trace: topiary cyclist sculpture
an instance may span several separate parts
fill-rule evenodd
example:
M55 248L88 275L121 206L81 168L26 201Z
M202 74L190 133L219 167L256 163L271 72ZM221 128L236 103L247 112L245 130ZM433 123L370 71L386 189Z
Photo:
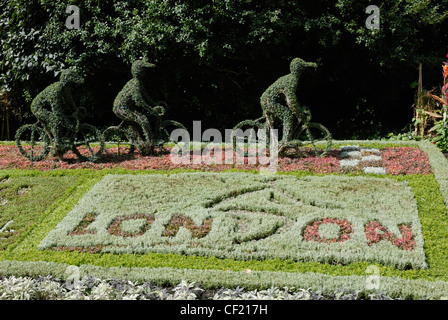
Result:
M169 141L170 133L167 129L181 128L186 129L183 125L178 122L171 120L162 120L162 117L165 113L165 109L160 102L155 102L150 96L145 88L145 78L149 70L155 67L155 65L142 60L136 60L132 65L131 71L133 78L127 82L123 88L118 94L113 105L113 111L117 117L123 120L119 125L110 127L105 130L103 134L106 141L111 142L113 141L118 143L118 153L120 153L120 148L119 144L122 143L129 146L128 153L133 153L137 147L143 155L154 154L156 147L163 147L164 143Z
M85 113L85 109L76 107L73 97L73 90L83 84L83 80L74 70L64 70L61 74L59 81L48 86L33 99L31 106L31 111L38 120L35 124L27 124L22 126L17 130L15 138L18 149L25 157L32 161L39 161L45 158L51 150L52 155L63 159L64 154L71 150L75 153L77 157L83 160L92 161L98 160L104 150L104 143L100 132L92 125L86 123L82 123L81 120Z
M296 96L296 92L298 85L300 76L306 68L317 68L316 63L306 62L299 58L294 58L290 64L290 73L281 77L272 84L262 95L260 99L263 115L261 118L254 120L246 120L239 123L234 127L232 135L234 145L239 130L250 129L265 130L266 137L269 138L269 129L274 129L282 126L282 138L279 143L279 154L283 154L288 150L298 150L299 147L312 147L316 155L319 154L323 155L327 153L331 145L331 135L327 128L320 124L311 122L311 113L308 107L300 105ZM323 154L317 145L324 143Z

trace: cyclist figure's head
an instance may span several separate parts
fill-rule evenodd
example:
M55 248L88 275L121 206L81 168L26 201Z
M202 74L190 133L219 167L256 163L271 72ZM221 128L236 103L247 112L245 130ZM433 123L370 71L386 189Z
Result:
M64 84L64 86L76 86L81 85L84 83L84 79L77 73L73 70L67 69L68 70L63 70L60 77L60 82Z
M295 58L291 61L290 65L290 69L291 73L296 75L300 75L304 69L309 67L316 68L317 66L317 64L311 62L307 62L300 58Z
M132 65L131 72L133 77L140 80L144 79L148 69L153 68L156 66L143 60L136 60Z

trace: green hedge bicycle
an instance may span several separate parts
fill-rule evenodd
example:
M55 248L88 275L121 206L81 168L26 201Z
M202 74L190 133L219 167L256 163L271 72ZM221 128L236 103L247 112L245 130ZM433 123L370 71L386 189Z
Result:
M293 130L293 135L291 140L280 139L283 137L277 137L278 141L278 155L282 156L295 155L301 151L306 150L314 156L325 156L330 150L332 143L332 137L330 132L326 127L319 123L311 122L311 113L308 111L302 121L297 121ZM231 139L234 150L240 154L246 155L248 152L243 146L250 146L251 143L268 147L269 149L270 139L270 131L271 127L267 124L266 118L264 116L254 120L244 120L237 124L233 129Z
M65 131L63 137L55 137L51 131L40 123L39 121L33 124L25 124L18 129L15 136L16 144L21 154L28 159L32 161L40 161L47 157L50 153L62 160L67 152L72 151L80 161L87 161L94 162L101 158L104 150L104 140L100 131L93 125L86 123L81 123L78 118L74 129L64 128Z

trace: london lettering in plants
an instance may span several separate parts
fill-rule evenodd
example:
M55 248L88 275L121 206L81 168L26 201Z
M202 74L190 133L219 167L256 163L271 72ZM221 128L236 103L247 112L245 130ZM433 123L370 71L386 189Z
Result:
M154 252L209 256L241 260L278 258L299 261L335 262L344 264L356 261L371 261L401 267L426 268L421 229L416 203L411 190L406 184L385 178L329 176L317 177L266 176L240 173L185 173L166 175L107 175L92 188L63 220L45 237L38 247L42 250L58 250L141 254Z

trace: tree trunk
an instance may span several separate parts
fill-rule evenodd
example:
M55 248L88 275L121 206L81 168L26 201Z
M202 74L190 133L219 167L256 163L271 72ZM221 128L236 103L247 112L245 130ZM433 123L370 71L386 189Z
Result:
M9 116L9 111L10 110L6 109L6 133L7 139L8 141L12 140L10 138L10 133Z
M3 109L2 119L2 123L0 136L0 140L3 140L4 135L5 121L5 112Z
M419 76L418 83L417 102L415 116L415 120L421 120L421 122L420 123L415 125L414 132L415 135L419 135L423 137L424 133L425 124L424 123L424 119L420 119L420 115L418 111L418 110L422 109L421 103L423 87L422 84L422 63L420 63L419 66Z

